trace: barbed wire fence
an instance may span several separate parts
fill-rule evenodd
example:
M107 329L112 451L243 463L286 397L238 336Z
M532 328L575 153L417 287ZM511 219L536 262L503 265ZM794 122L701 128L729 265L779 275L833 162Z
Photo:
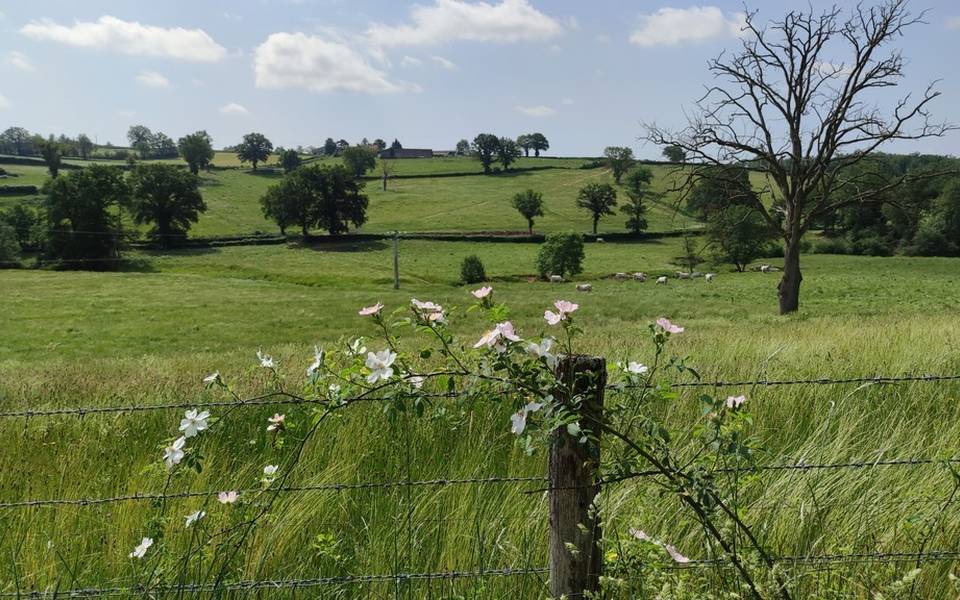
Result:
M200 594L221 591L242 593L263 590L305 590L321 588L379 584L392 586L395 598L406 597L406 587L419 582L448 582L502 578L531 578L542 592L554 565L507 566L445 571L418 572L398 568L392 573L372 573L310 578L273 578L226 581L215 584L182 582L149 586L77 587L69 589L13 590L0 590L0 598L76 598L161 594ZM412 530L414 501L410 491L419 488L445 488L459 486L517 486L524 494L545 496L572 488L558 485L548 476L506 476L494 474L474 477L419 479L413 478L409 419L404 422L404 432L397 441L397 451L405 453L402 462L408 466L400 480L336 481L299 485L283 485L269 490L279 495L311 493L341 493L358 490L398 494L406 508L401 514L408 532ZM239 409L268 406L321 404L327 400L304 399L278 392L246 400L76 406L0 411L0 420L27 419L85 418L100 415L134 415L146 412L191 409ZM817 471L850 472L884 468L915 469L926 467L960 465L960 457L956 455L882 457L831 462L786 459L747 468L715 469L715 473L743 472L762 473L809 473ZM839 569L852 564L911 564L960 562L960 549L921 549L915 552L883 551L774 556L773 561L786 567L811 566L821 569ZM860 385L892 385L910 383L940 383L960 381L960 374L915 374L911 375L875 375L858 377L693 381L675 383L671 387L694 388ZM81 508L128 503L214 497L228 489L176 491L136 491L125 494L71 498L28 498L0 500L0 513L25 510L71 506ZM669 570L732 569L729 558L705 558L665 566ZM586 485L604 488L659 475L651 470L591 481ZM923 497L885 499L886 506L941 505L943 498ZM396 565L409 564L413 549L411 536L397 544ZM463 396L454 392L421 394L423 398L438 401L455 401ZM637 387L621 385L603 386L608 393L626 392ZM237 487L230 489L242 495L262 492L262 488ZM428 521L439 523L458 522L457 518L439 516ZM765 508L782 508L796 503L770 501ZM861 506L879 505L880 500L864 500ZM751 511L765 506L750 506Z

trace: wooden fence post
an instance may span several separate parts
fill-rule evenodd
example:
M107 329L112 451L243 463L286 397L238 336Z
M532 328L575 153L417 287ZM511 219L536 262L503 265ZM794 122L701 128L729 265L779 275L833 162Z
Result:
M552 598L584 599L586 592L598 593L602 565L600 517L595 508L594 501L600 490L597 480L600 458L600 431L596 425L602 418L606 377L606 363L604 358L581 356L561 357L557 370L561 384L557 394L558 401L569 405L584 416L580 423L582 429L591 433L589 441L581 443L580 436L572 436L564 427L554 431L549 456L550 550L550 589Z

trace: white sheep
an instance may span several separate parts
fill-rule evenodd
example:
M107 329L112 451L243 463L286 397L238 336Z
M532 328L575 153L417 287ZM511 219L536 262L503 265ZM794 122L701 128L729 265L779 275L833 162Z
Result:
M592 290L592 285L590 284L579 284L576 286L576 290L580 292L591 292Z
M549 279L551 283L560 283L564 282L564 278L562 276L558 275L551 275Z
M760 272L765 273L770 273L772 269L772 268L769 264L765 264L760 266Z
M626 274L628 273L621 272L617 272L614 276L616 280L625 280L629 278L630 277Z
M716 275L713 273L706 273L704 277L705 281L708 283L712 282Z
M684 280L688 280L692 278L691 274L687 272L676 272L676 277L679 279Z
M633 274L634 281L635 280L641 282L645 282L647 278L646 274L641 272L637 272Z
M595 243L604 243L605 239L601 237L597 237L595 241L597 242Z
M665 276L657 277L656 284L661 285L667 285L669 279Z

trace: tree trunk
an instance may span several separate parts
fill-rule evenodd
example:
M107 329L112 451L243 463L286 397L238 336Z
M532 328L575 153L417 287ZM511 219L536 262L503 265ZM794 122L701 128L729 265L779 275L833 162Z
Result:
M593 222L593 233L595 237L597 234L599 217L594 217Z
M533 236L533 222L534 221L530 220L528 222L528 231L529 235Z
M779 309L780 314L784 315L798 311L799 307L799 295L802 278L800 267L800 236L796 235L786 240L784 260L784 268L782 277L778 287Z
M302 225L302 233L304 240L306 240L308 236L308 229L306 225Z
M382 188L385 193L387 190L387 177L385 174L382 179Z

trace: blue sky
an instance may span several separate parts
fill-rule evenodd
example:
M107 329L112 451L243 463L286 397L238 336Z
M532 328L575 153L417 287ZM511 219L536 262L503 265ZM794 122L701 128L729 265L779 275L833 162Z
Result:
M13 124L44 133L86 133L100 142L123 143L130 124L143 124L176 138L200 128L210 132L217 146L236 143L244 132L261 131L279 146L320 145L324 139L398 138L408 147L452 148L457 140L484 131L511 136L541 130L552 142L551 155L598 155L606 145L631 145L641 156L654 157L660 152L638 141L644 121L675 127L708 81L707 60L727 48L735 49L741 1L716 0L699 4L672 1L584 0L261 0L165 0L161 2L102 0L0 0L0 129ZM954 61L960 53L960 4L953 0L914 0L913 10L929 9L928 24L914 26L901 41L909 66L901 92L918 91L937 78L944 96L932 106L937 118L960 124L960 81ZM891 151L958 154L959 133L944 138L890 147ZM762 18L778 17L796 3L783 0L755 2ZM813 0L815 9L829 4Z

